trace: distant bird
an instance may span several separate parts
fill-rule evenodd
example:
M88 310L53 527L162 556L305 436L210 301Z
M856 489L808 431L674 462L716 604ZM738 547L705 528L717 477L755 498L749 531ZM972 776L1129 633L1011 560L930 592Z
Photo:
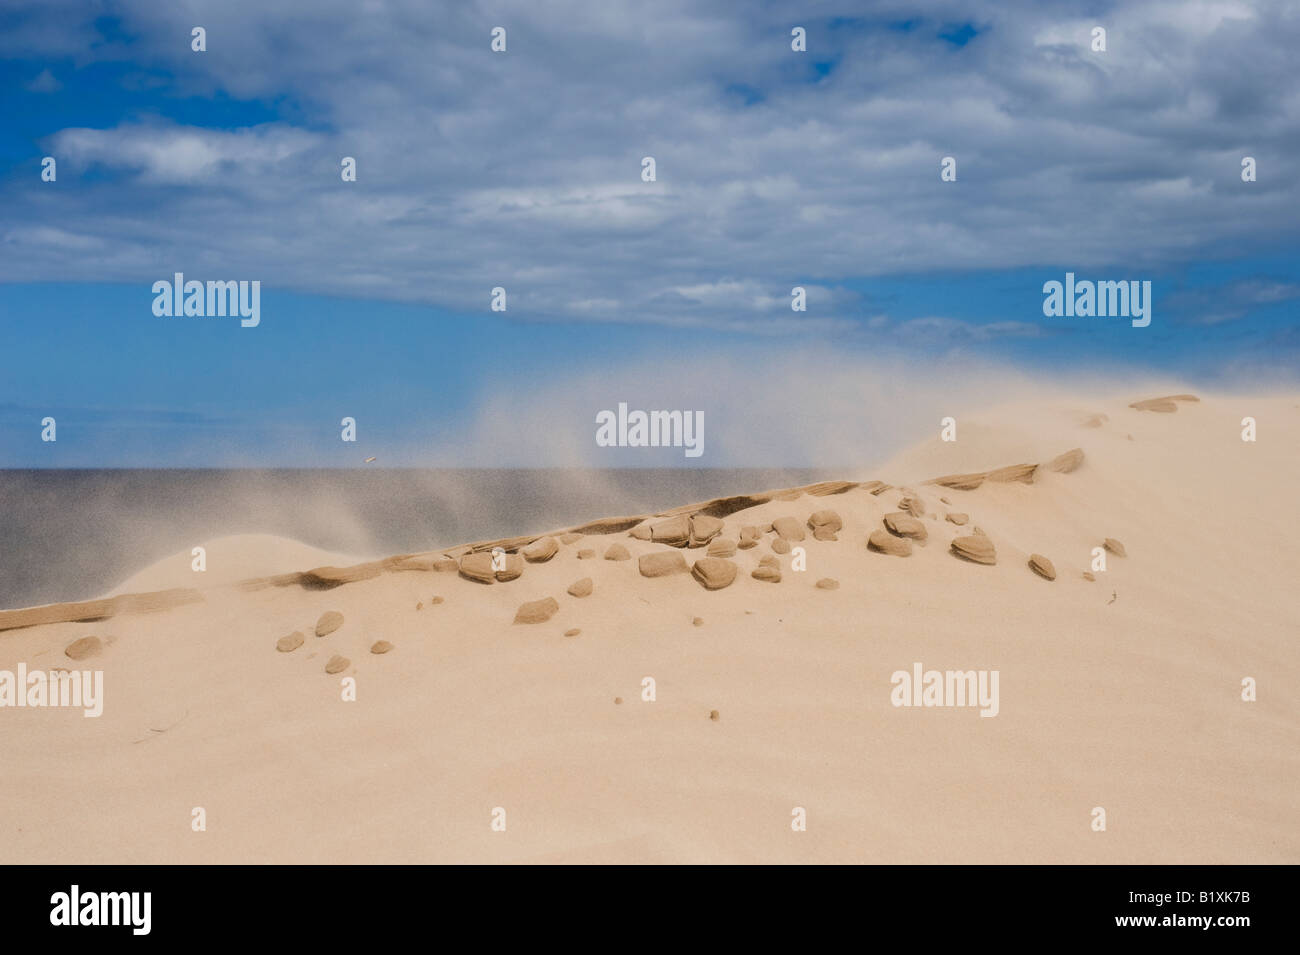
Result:
M377 458L373 456L366 459L365 458L365 463L370 463L375 461L376 459Z

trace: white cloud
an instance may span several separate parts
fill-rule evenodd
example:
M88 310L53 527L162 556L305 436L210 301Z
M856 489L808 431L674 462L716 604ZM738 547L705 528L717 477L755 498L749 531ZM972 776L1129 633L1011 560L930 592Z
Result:
M98 37L82 3L49 0L14 28L30 55L74 53L84 61L129 59L143 71L176 76L166 95L284 101L288 119L243 130L210 129L128 118L108 129L64 129L41 144L60 158L60 186L90 166L110 170L110 179L33 195L26 183L10 183L0 196L15 227L44 225L106 243L104 251L16 244L0 264L0 279L147 281L168 258L217 264L225 274L258 274L276 288L387 297L460 309L482 310L492 286L506 284L521 315L747 329L836 327L857 320L847 280L895 273L1065 264L1077 268L1178 263L1205 251L1293 239L1297 225L1277 212L1300 205L1293 48L1300 44L1300 23L1281 2L1134 2L1104 12L1109 44L1102 69L1086 46L1088 25L1065 5L993 2L874 5L866 28L829 26L831 17L864 18L861 4L826 2L807 12L810 53L789 51L789 10L715 2L537 4L520 0L428 6L416 0L370 0L363 16L351 0L317 0L308 12L250 0L210 4L124 2L121 32L135 41ZM780 314L795 283L822 290L799 318ZM937 35L967 19L981 32L960 50ZM1242 191L1238 152L1260 159L1261 181ZM209 53L190 52L188 28L199 21L208 29ZM509 29L509 53L488 51L489 29L501 23ZM345 154L358 158L358 182L342 183L338 162ZM640 182L640 158L656 157L659 182ZM958 159L958 183L940 182L939 160ZM811 63L834 60L835 70L815 83Z
M232 131L221 131L189 127L133 126L105 130L80 128L63 130L52 139L55 154L83 167L95 164L137 172L144 183L199 183L220 178L231 181L274 173L275 164L320 145L320 137L289 127L270 125Z

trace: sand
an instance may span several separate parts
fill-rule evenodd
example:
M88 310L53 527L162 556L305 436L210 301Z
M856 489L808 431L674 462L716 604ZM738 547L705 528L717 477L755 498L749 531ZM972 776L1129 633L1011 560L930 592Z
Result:
M0 670L88 666L104 670L104 715L30 707L0 710L0 858L16 863L406 862L894 862L1211 863L1300 862L1300 652L1295 580L1300 568L1300 514L1292 488L1300 430L1300 396L1179 398L1173 415L1130 406L1170 390L1133 388L1132 393L959 416L958 442L928 441L853 480L776 494L761 492L659 515L589 520L581 550L633 560L583 560L565 528L513 539L512 554L546 537L556 541L553 555L484 574L490 585L434 569L440 554L488 553L493 541L357 565L281 540L241 557L256 585L214 571L212 543L206 580L188 570L188 554L131 578L142 589L200 591L185 601L137 599L75 611L109 616L65 623L67 605L0 617ZM1000 712L891 705L891 675L918 662L935 669L998 669ZM955 557L951 542L984 534L996 551L995 565ZM900 539L886 530L886 514L921 522L927 534ZM911 546L905 561L866 547L872 533ZM74 663L64 649L93 635L98 652ZM1241 417L1259 420L1259 442L1240 441ZM630 532L681 516L654 541ZM317 638L316 621L330 611L343 623ZM807 832L790 830L792 808L807 809ZM508 809L508 831L491 830L495 806ZM1245 677L1258 681L1258 701L1241 700ZM206 809L207 831L191 831L193 808ZM1107 810L1106 832L1090 829L1095 806ZM582 577L594 582L589 597L566 593ZM1051 583L1029 562L1050 556ZM1093 548L1102 548L1107 567L1093 573ZM655 701L643 701L644 678L654 678ZM773 555L773 539L793 544L791 554ZM830 540L803 532L837 524Z

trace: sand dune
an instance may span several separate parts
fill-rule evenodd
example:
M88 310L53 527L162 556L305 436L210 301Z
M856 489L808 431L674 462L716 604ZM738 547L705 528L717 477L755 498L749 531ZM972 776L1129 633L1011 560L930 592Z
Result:
M268 543L266 553L213 546L203 587L161 563L131 580L189 596L153 606L149 595L0 613L0 668L70 666L66 649L92 635L102 641L84 664L104 670L104 715L27 708L0 713L0 746L6 757L0 854L15 862L479 861L1300 862L1297 613L1292 591L1300 562L1300 520L1290 484L1300 430L1300 398L1173 397L1178 414L1152 414L1130 398L1004 409L959 420L957 442L924 442L866 477L688 504L662 513L593 520L577 527L359 562ZM890 675L919 663L941 670L998 669L1002 696L995 719L966 708L894 707ZM1240 441L1242 416L1260 420L1260 441ZM807 809L808 831L791 832L792 808ZM1259 701L1241 701L1245 677L1258 681ZM505 833L489 827L494 806L509 814ZM191 831L193 807L205 808L207 831ZM1089 828L1096 806L1107 810L1106 832Z
M332 565L348 565L357 563L356 557L322 550L287 538L264 534L245 534L219 538L202 543L206 553L207 570L201 576L192 569L194 557L190 550L167 557L136 573L113 589L107 596L182 588L222 586L246 579L268 576L292 567L316 567Z

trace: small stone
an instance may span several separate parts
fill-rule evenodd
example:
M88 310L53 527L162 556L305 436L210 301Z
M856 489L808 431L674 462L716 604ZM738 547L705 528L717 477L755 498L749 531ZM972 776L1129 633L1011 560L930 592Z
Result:
M650 525L642 524L633 528L629 531L629 535L635 539L648 541L652 539L652 533Z
M1013 482L1032 483L1038 466L1034 464L1018 464L995 469L987 473L987 480L994 482Z
M705 515L696 515L690 519L690 533L689 546L693 548L705 546L722 532L724 524L721 519Z
M1076 448L1059 455L1046 465L1047 469L1054 472L1063 473L1070 473L1077 469L1082 463L1084 459L1084 453L1082 449Z
M440 596L433 596L430 600L430 605L436 605L444 603L444 598Z
M315 635L318 637L323 637L339 629L342 625L344 621L343 615L336 611L330 611L321 615L315 626Z
M596 550L589 548L585 548L578 551L577 555L578 559L593 559L596 555Z
M552 597L548 597L533 601L526 602L519 607L513 623L533 624L543 622L550 619L559 609L559 603Z
M708 544L707 554L712 557L729 558L735 556L737 549L737 541L725 538L716 538Z
M573 629L566 630L564 634L565 637L574 637L580 634L581 630L578 628L571 628Z
M819 589L828 590L834 590L839 588L839 583L836 579L830 578L822 578L816 582L815 586Z
M1096 580L1095 576L1092 572L1088 571L1084 571L1082 574L1083 579L1094 582Z
M691 522L687 514L660 521L650 526L651 540L655 542L677 547L685 547L691 541Z
M377 655L384 654L392 650L394 646L391 642L384 640L379 640L370 646L370 652Z
M660 551L642 555L638 559L638 564L641 575L650 578L656 578L681 573L685 573L689 570L684 557L679 551Z
M290 634L279 639L276 644L277 651L284 653L291 652L304 644L304 634L299 631L295 631Z
M1126 550L1123 544L1117 540L1109 537L1104 540L1104 545L1105 549L1121 557L1126 557Z
M923 522L913 516L900 512L885 514L884 523L887 529L894 535L922 541L927 540L928 532Z
M718 590L726 587L733 583L738 573L739 568L733 561L722 558L706 556L697 560L692 567L692 574L707 590Z
M781 538L787 541L799 542L805 540L805 532L803 527L794 517L778 517L772 524L772 530Z
M992 565L996 563L996 559L994 545L988 537L982 534L954 538L951 547L954 553L963 558L981 564Z
M461 558L459 566L461 576L479 583L492 584L496 581L496 575L493 565L492 554L483 552L468 554Z
M951 512L946 515L946 519L953 524L960 526L964 526L969 522L969 518L968 514L960 512Z
M588 596L593 592L594 586L591 578L587 577L579 580L570 585L566 592L571 596L580 598Z
M751 574L752 578L765 582L780 583L782 576L779 562L776 557L768 556L762 558L759 565Z
M623 701L621 697L615 697L614 702L617 705L622 704Z
M417 611L422 610L423 608L423 602L417 602L417 606L416 607Z
M350 661L346 658L339 655L333 655L325 665L325 672L329 674L334 674L342 671L350 665Z
M789 541L781 537L773 538L772 545L773 553L785 555L791 552L792 546Z
M1028 564L1033 571L1039 575L1050 581L1056 579L1056 572L1053 564L1051 560L1040 554L1032 554L1029 559Z
M879 553L895 556L904 557L910 556L912 549L911 539L897 537L880 528L871 532L868 541L868 548Z
M816 538L818 529L825 529L832 535L837 534L844 526L841 518L835 510L826 509L814 512L808 519L808 525Z
M720 718L720 714L718 710L715 709L710 711L709 717L711 721L718 721Z
M74 660L79 660L96 655L102 650L103 644L98 636L87 636L75 640L65 648L65 655ZM26 693L26 688L22 688L22 692Z
M620 561L630 560L631 555L627 547L620 543L613 543L607 549L604 556L605 560Z
M523 558L531 563L539 563L548 561L553 558L558 551L559 545L555 538L548 536L533 542L522 549Z
M898 504L900 511L906 512L915 518L920 518L924 516L925 512L925 506L924 502L920 496L915 494L906 494L900 500Z
M693 618L692 622L694 626L699 627L703 626L704 622L703 618L697 616Z

